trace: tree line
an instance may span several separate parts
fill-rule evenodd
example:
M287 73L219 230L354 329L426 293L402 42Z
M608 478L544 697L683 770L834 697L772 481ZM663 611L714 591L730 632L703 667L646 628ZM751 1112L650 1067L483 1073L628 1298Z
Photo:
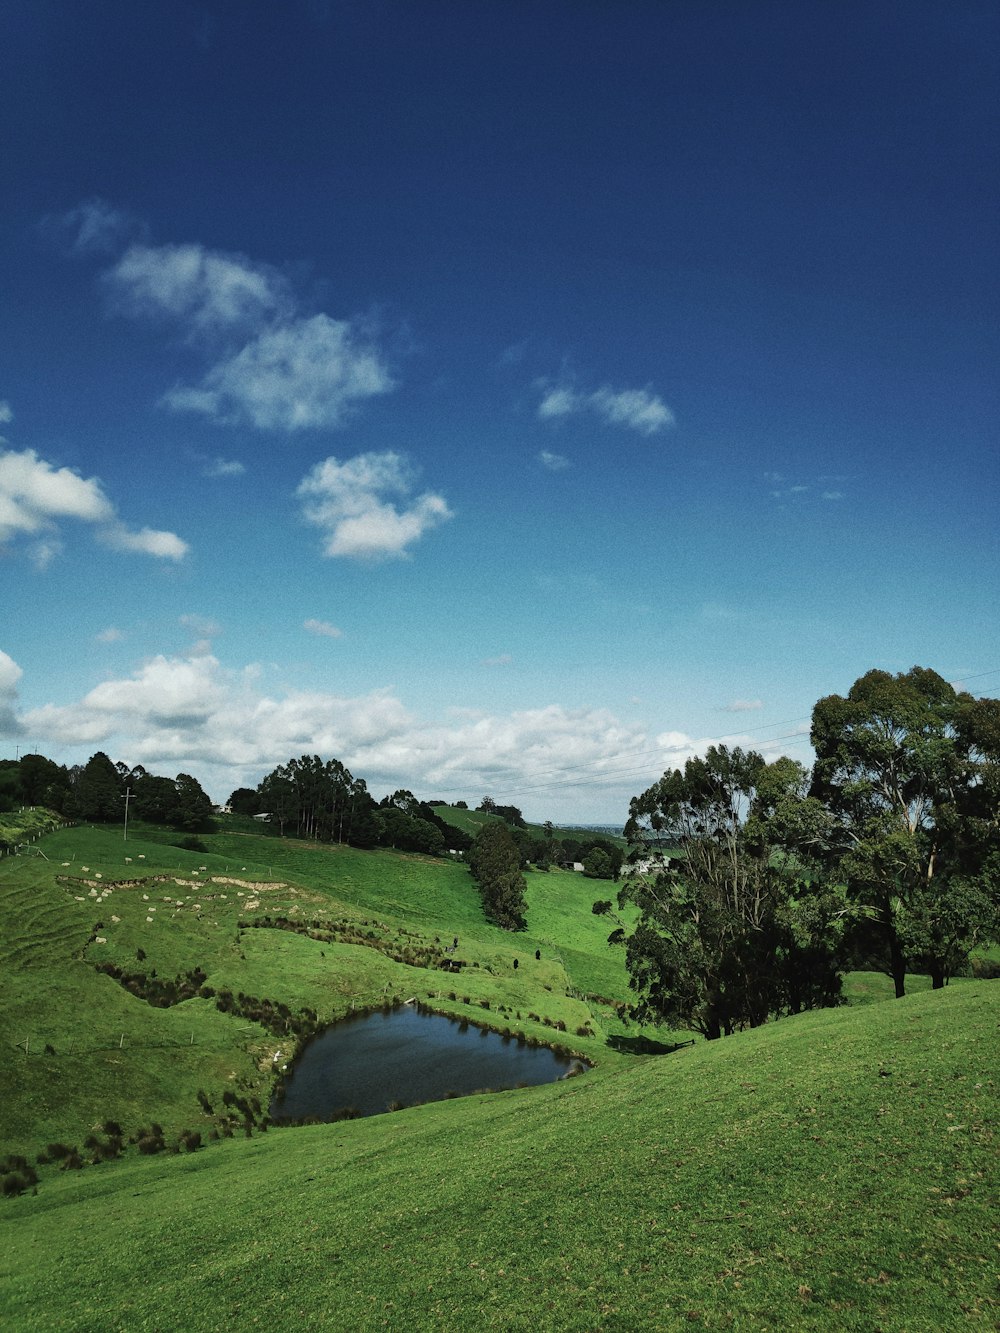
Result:
M1000 939L1000 701L958 692L935 672L917 666L905 673L868 672L845 695L825 696L814 707L810 737L817 757L811 771L787 756L768 763L756 752L716 745L632 799L626 833L635 848L617 903L639 909L634 926L620 923L609 939L625 948L637 1016L697 1030L710 1039L775 1017L839 1001L842 971L852 967L876 968L892 977L897 997L903 996L908 973L929 974L936 989L966 967L973 948ZM612 902L600 901L593 911L612 914Z
M28 754L17 760L0 761L0 811L22 805L42 806L70 819L92 822L123 822L127 795L129 815L151 823L193 833L211 830L213 809L211 800L194 777L181 772L171 779L150 773L141 764L131 767L121 762L113 763L106 753L98 751L84 765L62 766L42 755Z

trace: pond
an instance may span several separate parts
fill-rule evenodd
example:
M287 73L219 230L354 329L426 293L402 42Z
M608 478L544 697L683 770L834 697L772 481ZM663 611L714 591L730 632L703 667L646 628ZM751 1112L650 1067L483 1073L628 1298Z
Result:
M552 1082L581 1067L581 1062L545 1047L529 1047L490 1031L442 1015L423 1013L405 1004L390 1011L378 1011L340 1021L309 1042L286 1081L284 1090L271 1101L270 1116L276 1121L313 1117L326 1122L350 1107L361 1115L380 1114L395 1104L407 1105L486 1090Z

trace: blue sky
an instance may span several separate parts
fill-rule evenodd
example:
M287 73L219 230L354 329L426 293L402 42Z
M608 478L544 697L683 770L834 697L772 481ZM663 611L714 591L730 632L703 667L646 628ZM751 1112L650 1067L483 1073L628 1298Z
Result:
M485 793L555 821L623 819L630 795L717 738L808 761L811 706L871 668L931 667L979 694L1000 687L997 542L998 12L991 3L558 2L132 3L36 3L1 16L0 134L6 199L0 222L0 748L79 763L96 750L160 773L193 772L217 800L302 752L338 758L380 795L397 787L475 803Z

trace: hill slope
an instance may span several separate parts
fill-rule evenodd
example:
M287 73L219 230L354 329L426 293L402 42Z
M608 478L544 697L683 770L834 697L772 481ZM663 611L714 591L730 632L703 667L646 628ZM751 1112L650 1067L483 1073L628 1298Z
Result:
M9 1200L0 1217L0 1318L18 1329L217 1329L223 1327L469 1329L787 1328L944 1330L993 1322L995 1151L988 1118L995 1107L999 990L984 982L857 1010L816 1013L667 1057L643 1059L546 1088L443 1103L365 1121L277 1132L181 1158L138 1160L59 1178L34 1197Z

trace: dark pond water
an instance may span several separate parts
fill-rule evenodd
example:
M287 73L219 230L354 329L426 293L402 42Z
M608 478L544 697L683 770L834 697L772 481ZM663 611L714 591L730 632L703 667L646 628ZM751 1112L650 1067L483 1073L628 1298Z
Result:
M556 1081L580 1062L542 1047L532 1047L444 1016L420 1013L415 1007L404 1005L387 1013L379 1011L339 1022L311 1041L288 1078L282 1098L273 1099L270 1112L273 1119L315 1117L326 1121L347 1106L366 1116L386 1111L392 1101L406 1105L443 1098L450 1093L464 1095L485 1089L511 1088L520 1084L533 1085Z

